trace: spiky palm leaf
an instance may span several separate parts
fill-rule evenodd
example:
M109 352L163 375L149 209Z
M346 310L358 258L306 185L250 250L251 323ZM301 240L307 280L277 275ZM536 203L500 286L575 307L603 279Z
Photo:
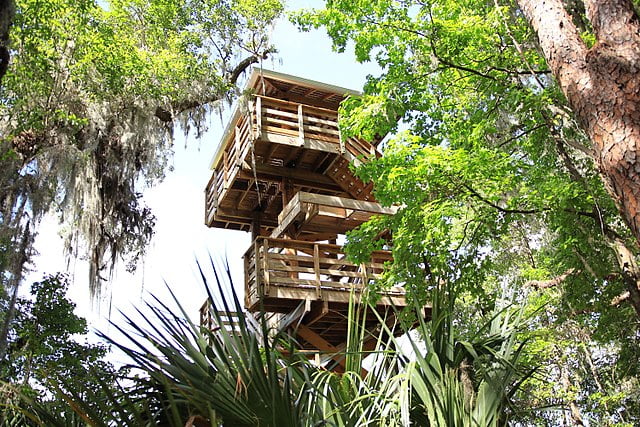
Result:
M375 310L352 302L349 312L348 344L345 353L347 372L341 375L312 366L304 357L297 357L286 333L269 331L263 316L257 332L244 315L239 315L236 329L205 330L192 323L173 292L174 309L155 298L139 311L142 323L126 317L126 327L115 326L129 340L126 344L104 337L132 359L131 368L140 375L127 378L127 386L96 380L95 392L77 391L68 383L58 394L89 425L169 426L398 426L402 425L463 426L497 426L506 423L504 413L513 392L530 373L521 370L517 363L524 346L515 339L520 316L511 317L511 310L503 310L492 317L478 335L467 341L459 340L453 323L455 294L435 291L433 301L432 320L426 321L418 315L418 338L411 334L405 347L411 348L415 354L414 360L405 355L384 318L379 318L384 333L377 337L376 360L368 373L362 375L364 333L364 310ZM216 306L208 281L201 269L201 276L208 292L215 324L225 324L220 313L242 312L241 303L233 291ZM213 265L218 295L225 295L218 272ZM55 421L40 425L65 425L44 409L44 413ZM231 283L228 267L225 274ZM285 355L279 349L289 348Z

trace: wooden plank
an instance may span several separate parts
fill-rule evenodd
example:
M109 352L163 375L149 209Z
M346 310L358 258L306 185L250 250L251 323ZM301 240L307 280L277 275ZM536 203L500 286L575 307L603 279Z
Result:
M271 280L270 273L268 268L269 258L268 244L266 238L263 242L262 250L263 248L262 257L262 275L264 278L265 295L269 295L269 288Z
M241 223L250 222L254 215L254 211L241 209L236 209L225 207L219 206L216 211L214 216L216 220L223 221L229 221L231 222L241 220L245 220ZM272 219L267 217L263 217L262 221L262 225L267 227L272 228L277 226L277 222Z
M259 97L263 99L264 105L286 105L296 107L300 103L285 100L277 98L267 97L269 96L260 95ZM327 115L333 115L337 116L335 109L324 108L322 107L310 105L305 104L305 107L311 111L320 112Z
M303 262L308 261L310 264L313 260L313 258L309 256L295 255L287 255L277 254L271 253L271 259L287 260ZM325 264L329 264L349 266L355 267L356 264L340 259L336 259L322 258L321 262Z
M295 205L292 210L287 211L287 217L283 220L279 220L279 225L272 230L271 237L282 237L291 223L300 213L300 205Z
M311 286L307 287L295 287L273 286L270 290L270 295L268 298L270 302L281 300L303 300L309 298L314 298L315 288ZM329 288L323 288L323 296L324 300L337 303L349 303L351 296L350 292L346 291ZM390 306L403 307L407 305L403 294L394 295L392 294L385 294L377 302L377 306ZM356 293L355 298L355 303L360 303L360 293Z
M294 278L279 276L270 276L270 283L272 287L291 287L295 288L302 287L302 288L307 287L314 290L317 284L315 279ZM335 281L321 280L321 285L323 289L326 288L340 289L344 292L349 293L349 289L353 287L357 291L361 290L362 285L351 282L339 282ZM393 287L380 292L384 295L405 295L405 289L397 287ZM359 273L360 277L362 277L363 273ZM373 277L367 274L368 279L369 278Z
M260 176L268 175L272 177L274 181L281 181L282 178L288 178L293 180L292 184L297 185L305 185L303 183L307 183L315 188L322 184L335 187L338 187L334 180L324 175L307 170L297 169L284 166L275 166L262 163L257 163L255 172Z
M329 128L325 128L311 125L304 125L304 129L310 131L315 131L310 133L314 133L316 132L320 134L329 134L335 136L339 136L340 134L337 130Z
M255 139L258 139L262 133L262 99L259 95L256 98L256 128Z
M235 150L234 155L235 157L233 161L236 166L240 163L240 149L241 141L240 128L236 124L235 129L235 133L234 131L235 136L234 140Z
M299 141L299 145L303 147L305 139L304 126L303 105L299 103L298 108L298 123L299 137L298 135Z
M316 140L305 138L303 148L331 153L340 154L339 146L338 142L329 142L321 140ZM300 147L297 137L288 137L274 133L262 132L260 139L269 142Z
M248 304L248 295L250 294L251 290L251 281L249 271L249 266L250 262L248 257L243 257L244 276L245 280L245 306L249 305Z
M292 121L280 119L274 117L266 116L263 119L264 122L270 124L264 126L264 129L268 131L271 130L277 133L281 130L287 131L282 133L293 134L293 129L289 129L278 126L272 126L271 124L287 126L291 128L298 128L297 114L296 116L296 120Z
M334 129L338 129L338 122L333 120L329 120L321 118L307 114L305 117L306 121L315 123L322 124L333 127Z
M272 286L279 286L296 285L292 287L307 286L313 289L317 288L316 287L316 282L315 278L313 279L296 278L275 276L270 276L270 282ZM322 280L321 285L322 287L344 289L348 293L350 287L355 287L358 291L361 285L348 282L338 282Z
M277 115L297 120L297 112L295 109L291 109L288 111L286 110L276 109L265 107L263 110L266 114Z
M269 125L265 123L263 127L263 135L278 135L278 134L286 136L287 135L291 136L290 140L293 140L296 146L302 146L299 142L299 134L298 130L294 129L288 129L283 127L277 126ZM292 127L296 127L293 124Z
M336 276L354 278L361 278L362 274L359 272L348 271L335 269L322 269L319 264L317 268L313 267L290 266L286 264L274 262L269 262L269 269L273 271L293 272L315 274L317 270L319 275ZM382 274L374 273L369 273L369 278L380 278ZM270 259L274 259L272 255Z
M316 290L316 297L319 299L323 298L322 297L321 282L320 274L319 253L318 245L316 243L314 246L314 268L315 272Z
M297 330L298 337L299 336L308 342L319 350L328 353L333 354L332 359L336 361L340 366L345 367L345 363L344 356L340 354L340 349L334 346L328 342L323 338L304 324L300 324Z
M391 208L382 207L379 203L366 201L349 199L341 197L324 195L304 192L299 192L299 198L301 202L309 202L331 207L338 207L375 213L392 215L396 213L398 209L397 207L389 207Z

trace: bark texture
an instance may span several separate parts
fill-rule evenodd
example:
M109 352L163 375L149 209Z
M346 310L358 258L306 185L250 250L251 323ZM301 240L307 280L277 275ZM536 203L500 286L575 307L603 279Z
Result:
M541 48L549 66L581 125L592 141L595 159L608 189L636 239L640 244L640 26L640 22L630 0L584 0L586 12L595 32L597 43L590 50L586 47L561 0L517 0L519 6L537 34Z
M14 0L0 0L0 82L6 73L9 66L10 58L9 39L10 41L9 33L15 14L15 4Z

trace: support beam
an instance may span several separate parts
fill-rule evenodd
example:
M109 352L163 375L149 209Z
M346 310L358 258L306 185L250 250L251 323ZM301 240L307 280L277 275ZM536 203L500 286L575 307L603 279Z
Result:
M279 166L274 166L262 164L256 164L256 168L255 172L259 179L279 182L284 178L289 178L292 185L301 186L328 191L342 192L343 191L339 185L327 176L309 171ZM242 169L248 179L253 177L253 169Z
M319 321L323 319L329 312L329 306L328 301L324 300L322 301L313 301L311 306L311 310L307 314L305 318L305 324L310 326Z
M305 325L301 324L297 330L297 335L304 339L319 350L331 354L333 354L332 359L337 362L340 366L344 368L345 364L344 355L339 354L341 349L332 345L319 335L315 332Z

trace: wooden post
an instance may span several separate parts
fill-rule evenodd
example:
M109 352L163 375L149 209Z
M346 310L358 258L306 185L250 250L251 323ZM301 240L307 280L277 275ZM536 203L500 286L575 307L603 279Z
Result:
M298 115L299 137L299 145L302 146L304 145L304 141L305 137L304 132L304 123L303 108L302 104L298 104Z
M346 150L345 145L344 137L343 136L341 130L339 126L339 122L340 120L339 115L337 119L337 120L339 136L340 152L342 154L344 154Z
M321 279L320 274L319 250L318 244L314 244L314 269L316 285L316 299L322 299Z
M252 245L253 245L254 259L254 266L256 289L257 298L262 298L263 294L262 285L262 280L260 270L261 265L260 262L260 248L259 244L257 240L253 240Z
M251 288L249 278L249 266L250 268L249 260L246 253L245 254L244 258L243 256L244 271L245 293L245 307L248 307L252 305L250 299L250 294ZM256 275L257 277L257 273L256 271Z
M294 196L293 191L294 189L290 179L283 177L281 181L282 191L282 202L283 208L287 206L287 205L293 197Z
M226 150L225 150L223 154L223 188L224 190L227 186L228 176L228 154Z
M262 134L262 113L261 98L260 96L256 96L256 128L255 139L260 139Z
M269 251L268 242L268 238L264 237L262 246L263 250L263 258L262 260L265 290L264 295L267 296L269 295L270 278L269 269L269 262L268 249Z
M241 149L240 132L240 128L237 124L235 127L235 135L234 139L235 149L236 150L235 154L235 158L233 161L234 166L239 166L240 164L240 153Z
M218 205L218 201L219 191L216 185L219 176L219 172L216 168L213 172L213 186L211 186L210 190L213 194L213 206L212 204L213 209L217 209Z
M251 240L254 241L261 235L261 213L259 212L254 212L251 224L251 231L252 235Z

